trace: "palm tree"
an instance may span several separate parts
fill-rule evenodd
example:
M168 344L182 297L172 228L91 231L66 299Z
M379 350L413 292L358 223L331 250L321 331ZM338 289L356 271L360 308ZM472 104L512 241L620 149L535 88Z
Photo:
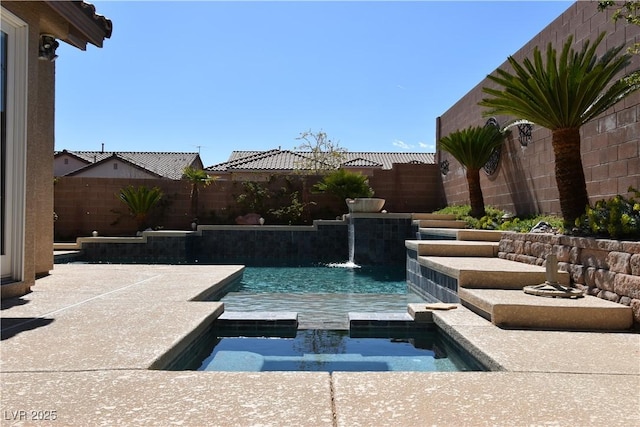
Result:
M191 203L190 212L193 219L197 218L198 214L199 186L206 187L214 180L204 170L195 168L191 166L188 166L183 169L183 179L188 180L191 184Z
M143 186L135 187L131 185L123 189L122 188L118 196L122 202L126 204L131 214L136 221L139 231L146 227L150 210L159 202L163 195L162 191L157 187L150 188Z
M373 196L374 192L370 185L367 177L358 172L353 172L340 168L324 176L322 180L313 186L313 190L321 193L325 192L330 194L342 201L348 198L369 197Z
M573 37L569 36L558 59L556 50L548 43L545 66L537 46L533 52L533 62L527 58L520 64L512 56L507 59L514 71L514 75L499 68L496 75L489 75L488 78L502 87L502 89L483 88L483 92L492 96L481 101L478 105L490 108L485 115L496 115L503 114L526 120L552 130L552 143L555 159L555 172L563 221L569 230L583 213L589 202L580 151L580 127L601 114L634 91L640 88L637 78L634 84L632 77L639 75L636 71L615 81L613 80L630 62L630 54L618 55L624 46L612 47L599 58L595 51L606 34L602 32L593 44L585 42L580 52L576 52L571 48Z
M468 184L471 209L470 215L476 218L480 218L486 214L485 209L482 191L480 184L480 170L488 161L493 151L501 146L506 136L498 127L492 125L488 125L483 127L478 126L456 131L440 139L440 145L441 149L448 152L459 162L466 168L466 176Z

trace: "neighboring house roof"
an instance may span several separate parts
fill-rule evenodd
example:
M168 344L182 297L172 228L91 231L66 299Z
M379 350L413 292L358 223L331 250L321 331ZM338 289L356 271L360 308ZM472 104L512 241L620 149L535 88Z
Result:
M382 164L365 158L358 157L344 162L342 164L343 167L363 167L382 168L383 166Z
M294 152L286 150L273 149L273 150L258 152L247 152L247 155L207 168L207 170L215 171L238 170L291 170L296 168L295 165L299 165L302 162L308 161L308 158Z
M89 168L93 168L109 160L118 160L128 164L138 169L143 170L152 175L159 177L177 180L182 178L184 167L191 166L197 168L202 168L202 163L198 153L154 152L115 152L93 151L72 151L65 150L55 153L54 158L65 156L71 156L81 160L86 164L82 168L69 172L64 176L75 176L80 175Z
M232 152L228 161L208 167L206 170L216 172L239 170L245 171L250 170L291 170L300 169L300 166L311 160L309 156L310 152L274 149L266 151L236 151ZM344 157L341 165L345 167L358 167L391 169L394 163L414 163L435 164L435 157L433 153L378 152L343 152Z

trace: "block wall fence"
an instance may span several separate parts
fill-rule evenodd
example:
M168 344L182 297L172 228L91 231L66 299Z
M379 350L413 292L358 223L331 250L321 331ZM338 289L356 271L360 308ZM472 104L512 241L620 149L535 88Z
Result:
M54 186L54 210L57 216L54 226L56 241L73 241L76 237L89 236L95 230L104 236L131 236L137 231L135 222L127 213L127 207L116 197L121 189L131 185L136 186L159 187L165 195L164 200L154 211L153 224L161 226L165 229L189 230L193 219L190 214L190 184L186 181L162 179L89 178L71 177L59 177ZM444 206L438 167L432 164L395 164L391 170L375 170L368 180L375 192L375 196L386 199L384 209L390 212L430 212ZM230 223L228 218L246 214L237 207L236 198L242 191L242 183L219 180L199 191L199 224L213 224ZM302 200L316 202L310 209L308 223L315 219L336 219L327 217L327 212L347 213L347 207L344 201L338 201L328 195L311 193L307 190L319 179L310 176ZM285 181L276 181L271 187L283 186Z
M581 127L582 160L591 203L601 199L607 199L617 194L630 195L627 191L629 185L640 189L640 92L636 92L599 117ZM560 214L560 207L555 179L554 160L550 131L534 125L531 142L525 148L518 142L518 128L512 128L512 134L503 146L502 155L496 172L489 176L481 170L481 186L486 204L502 208L517 214L530 214L537 213ZM526 57L531 58L534 47L538 46L544 55L549 41L559 50L569 35L573 35L577 51L585 40L594 40L600 32L606 31L607 35L600 45L599 54L612 47L622 44L628 46L635 42L640 42L640 27L612 21L610 12L599 12L595 1L578 1L512 56L519 61ZM488 117L483 117L483 108L476 104L485 96L482 91L482 87L497 87L494 83L486 79L481 82L440 117L436 121L436 141L456 130L485 124ZM464 168L447 153L438 150L436 154L437 162L449 161L449 172L442 177L446 202L451 205L468 203L468 190ZM631 64L624 73L640 68L640 55L634 55ZM499 124L504 125L514 117L496 117ZM510 69L506 61L499 68Z

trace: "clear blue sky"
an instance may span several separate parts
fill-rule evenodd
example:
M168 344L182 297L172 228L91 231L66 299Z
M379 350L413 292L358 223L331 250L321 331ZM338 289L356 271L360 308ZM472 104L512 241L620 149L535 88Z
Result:
M538 1L306 2L169 2L93 1L99 13L113 20L113 34L101 50L91 45L84 52L61 43L56 62L56 150L99 150L103 142L107 151L200 151L205 167L227 160L232 150L294 149L300 132L324 130L330 138L349 151L435 151L435 121L459 99L568 8L573 1Z

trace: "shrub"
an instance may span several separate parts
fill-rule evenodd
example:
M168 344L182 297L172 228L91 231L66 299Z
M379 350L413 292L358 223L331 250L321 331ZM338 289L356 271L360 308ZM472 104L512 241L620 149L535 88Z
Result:
M360 173L351 172L344 169L339 169L325 176L323 180L313 186L313 189L318 192L325 192L333 195L339 199L343 200L349 198L363 198L372 197L374 193L373 189L369 185L368 178Z
M621 195L617 195L610 199L597 201L593 207L588 206L585 214L580 217L576 220L576 225L580 233L616 238L640 237L640 202L632 197L628 198ZM628 191L634 193L635 197L640 197L640 192L633 187L629 187Z
M550 224L552 228L561 232L563 231L562 223L562 218L545 215L537 215L509 218L505 218L506 211L489 206L486 207L486 215L478 219L474 218L470 215L470 205L456 205L449 206L434 213L449 214L456 215L456 219L466 221L470 229L478 229L524 232L529 232L537 223L542 221Z
M161 199L163 195L162 191L157 187L150 188L143 186L135 187L131 185L122 189L118 195L119 199L127 206L131 215L136 221L139 230L143 229L147 226L147 222L150 212L158 203Z

